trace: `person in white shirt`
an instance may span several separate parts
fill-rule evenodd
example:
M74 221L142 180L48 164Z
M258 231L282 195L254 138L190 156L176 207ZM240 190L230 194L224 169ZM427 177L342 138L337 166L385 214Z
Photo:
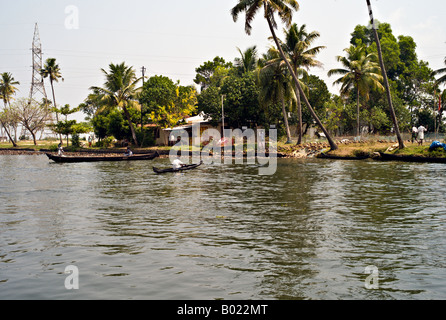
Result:
M414 140L418 142L417 137L418 129L414 126L413 125L412 132L412 138L411 140L413 144L414 142Z
M64 151L61 143L59 143L58 146L58 156L62 156L64 155Z
M177 170L180 169L183 165L184 167L184 163L178 158L176 158L176 159L172 161L172 166L174 170Z
M418 134L418 144L421 145L423 144L424 136L424 132L428 131L426 130L428 129L421 125L420 125L417 130Z

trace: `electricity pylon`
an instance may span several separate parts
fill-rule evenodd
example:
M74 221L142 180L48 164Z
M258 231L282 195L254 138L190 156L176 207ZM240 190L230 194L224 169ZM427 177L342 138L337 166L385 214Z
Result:
M43 78L41 74L42 64L42 51L39 33L37 24L36 22L35 27L32 48L32 58L33 62L32 69L32 78L30 94L30 99L33 99L37 101L41 100L43 98L47 99ZM42 97L37 97L39 93Z

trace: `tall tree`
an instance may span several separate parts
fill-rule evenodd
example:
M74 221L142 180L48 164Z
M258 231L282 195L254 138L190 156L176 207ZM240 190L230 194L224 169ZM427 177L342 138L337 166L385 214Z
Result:
M195 70L197 74L194 80L195 83L200 85L202 91L208 88L211 84L211 79L216 71L220 68L226 69L230 69L232 67L232 63L226 61L222 58L217 56L212 61L208 61L204 63L197 68Z
M11 106L11 110L14 115L19 122L30 132L33 138L34 145L37 145L36 132L44 129L48 122L52 120L51 117L51 112L49 106L45 103L39 103L33 99L29 99L21 98Z
M124 62L120 64L115 64L111 63L109 66L109 71L102 69L101 70L104 74L106 79L103 87L91 87L90 89L101 94L103 99L108 106L122 108L128 122L132 137L135 145L138 146L138 142L134 126L130 116L129 108L134 107L140 107L137 101L137 94L140 88L137 88L137 83L142 79L136 77L135 71L132 67L128 66L127 67Z
M376 28L372 10L370 0L366 0L368 8L373 31L375 40L377 46L378 54L379 61L383 78L384 84L386 91L387 99L394 128L396 134L400 149L404 149L404 143L400 133L398 122L395 111L393 105L390 88L387 75L386 69L384 63L381 47L380 40Z
M273 48L269 48L267 56L270 58L265 63L265 64L259 71L259 75L260 93L259 98L262 103L268 105L280 102L282 106L282 111L287 137L287 144L292 143L291 135L286 107L286 104L297 99L293 88L293 80L290 75L286 66L283 62L277 49Z
M6 110L7 105L10 105L10 101L13 99L13 95L19 90L15 86L20 84L19 82L15 80L11 73L5 72L1 74L0 85L0 96L4 103L5 108ZM11 135L6 125L5 121L2 120L4 119L0 119L1 124L3 127L14 147L18 146L17 145L15 139L12 139Z
M325 46L310 47L311 45L320 35L318 31L307 32L305 23L299 28L297 24L293 24L289 29L284 29L285 37L285 41L283 44L283 49L290 61L290 63L296 75L304 74L312 67L321 67L322 63L314 58ZM298 145L302 143L302 111L300 95L296 85L297 108L298 118L298 138L297 143Z
M56 59L54 58L48 58L45 63L43 68L41 70L41 74L43 78L49 78L52 91L53 101L53 107L56 108L56 119L57 123L59 121L56 101L55 96L54 86L53 82L58 82L59 79L63 79L61 74L59 65L56 63ZM62 136L63 135L59 134L60 141L62 144Z
M245 12L245 31L249 36L252 28L251 24L259 10L263 7L264 17L267 21L271 33L282 58L285 62L298 88L300 94L317 124L325 134L332 150L336 150L338 148L334 141L314 111L299 83L299 79L294 72L292 67L285 55L276 35L275 30L277 27L275 16L276 12L284 24L288 27L291 25L293 12L299 10L299 3L295 0L238 0L238 3L232 8L231 13L234 21L237 21L240 13Z
M328 72L328 76L339 74L343 76L332 83L341 85L340 91L342 96L348 96L352 91L356 94L357 112L357 136L360 136L360 96L362 96L366 102L369 98L369 93L371 88L381 90L385 90L381 83L382 77L380 74L380 68L376 60L376 55L373 53L366 54L366 48L364 45L352 46L344 50L347 54L347 57L339 56L337 57L337 61L343 65L344 69L333 69Z

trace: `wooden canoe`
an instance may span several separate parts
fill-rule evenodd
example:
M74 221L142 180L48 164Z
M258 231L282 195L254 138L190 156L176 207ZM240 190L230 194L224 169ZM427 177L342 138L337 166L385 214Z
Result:
M418 162L437 163L446 163L446 158L441 158L417 156L405 155L398 155L380 152L380 160L389 161L395 161L414 162Z
M325 159L344 160L364 160L370 158L370 156L369 155L351 156L343 156L327 154L322 152L315 157Z
M53 155L49 153L45 153L50 160L61 163L85 162L113 161L130 161L147 160L151 160L159 156L157 152L149 154L134 154L131 156L63 156Z
M203 162L202 160L200 163L196 164L186 165L178 169L169 168L163 169L158 169L160 168L153 167L153 171L156 173L163 173L174 172L178 172L190 170L194 169L200 166Z

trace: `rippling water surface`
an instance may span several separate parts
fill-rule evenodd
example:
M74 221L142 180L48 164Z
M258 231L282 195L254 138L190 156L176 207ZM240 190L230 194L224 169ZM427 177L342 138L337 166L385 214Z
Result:
M183 173L157 175L152 172L151 166L169 166L168 159L122 163L116 162L65 164L50 163L45 156L0 156L0 299L446 299L446 210L444 205L446 185L446 166L442 164L385 163L369 161L345 161L278 159L277 173L272 176L260 176L257 166L213 164ZM75 265L79 271L79 290L66 290L64 268L69 265ZM371 275L364 271L368 265L378 272L374 282L370 282ZM378 285L371 289L367 284Z

